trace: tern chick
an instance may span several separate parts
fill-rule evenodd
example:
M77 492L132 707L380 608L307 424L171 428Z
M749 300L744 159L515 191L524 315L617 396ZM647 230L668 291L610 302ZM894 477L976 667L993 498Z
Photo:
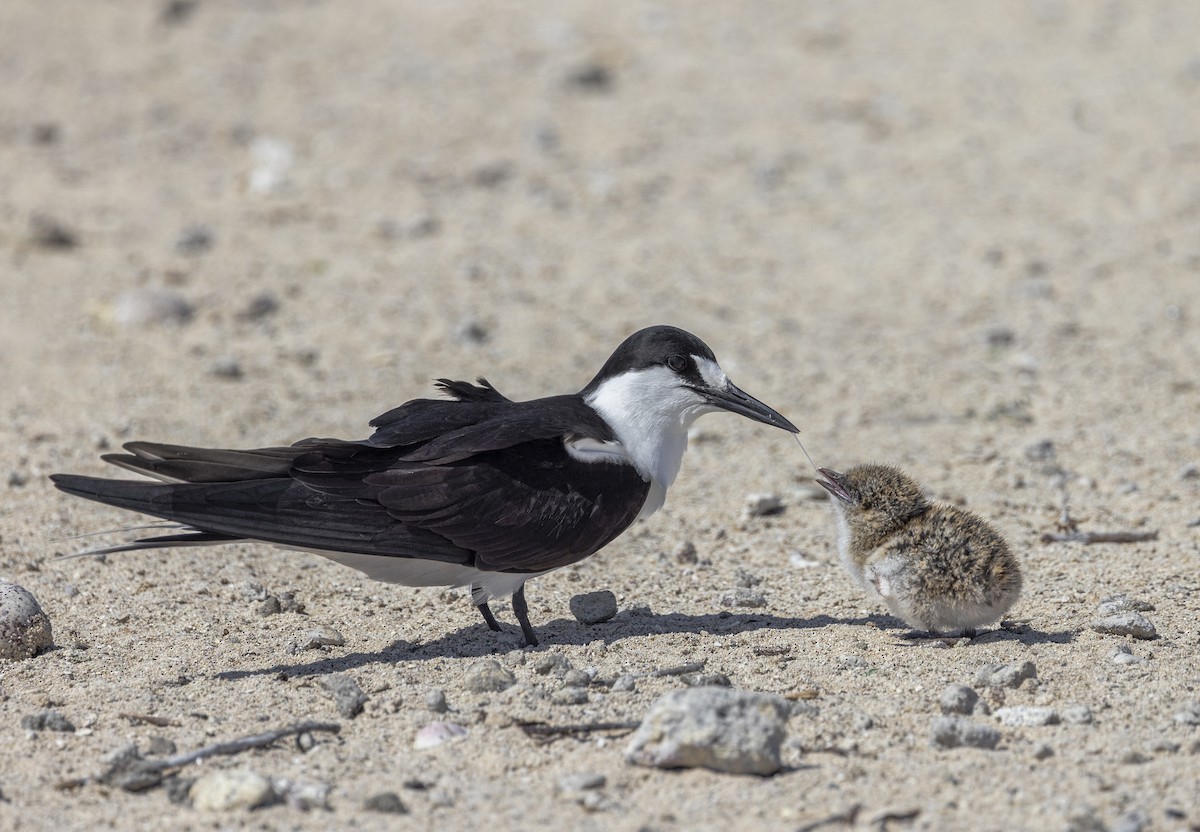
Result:
M839 527L839 552L844 566L869 595L883 601L889 609L911 627L933 633L973 633L975 628L997 622L1017 599L1023 582L1019 564L998 530L975 514L951 505L931 503L921 485L896 467L868 464L852 467L844 473L821 467L818 483L830 492Z

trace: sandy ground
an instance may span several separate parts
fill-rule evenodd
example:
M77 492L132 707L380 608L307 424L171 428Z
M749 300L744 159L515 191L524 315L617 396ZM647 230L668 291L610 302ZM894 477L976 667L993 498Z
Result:
M1200 414L1200 5L1186 2L836 3L562 3L114 2L6 0L0 8L0 574L34 591L53 620L57 649L0 669L0 828L525 829L796 829L860 805L853 829L1183 829L1200 827L1200 731L1172 717L1199 694ZM1028 587L1002 631L953 649L904 645L900 623L866 601L839 569L829 504L814 498L804 460L787 435L731 416L704 417L664 510L588 561L529 584L541 649L519 649L513 626L497 638L461 595L380 585L317 557L254 546L57 561L89 543L69 536L131 524L131 516L60 495L45 479L52 471L102 473L99 453L132 439L254 447L315 435L365 437L371 417L429 390L430 378L484 375L518 398L578 390L625 335L649 323L676 323L705 338L735 382L794 419L821 465L889 461L998 524L1023 559ZM531 669L551 650L606 679L699 660L740 688L786 694L815 707L790 718L782 773L768 779L629 766L621 736L535 744L513 722L635 721L680 678L641 678L634 693L592 688L586 705L557 704L559 681ZM329 809L204 812L170 803L163 788L138 795L96 785L60 791L56 783L99 773L105 752L160 735L184 750L304 719L333 719L343 727L305 754L289 741L185 771L231 766L330 787ZM1006 728L996 751L930 747L939 692L991 663L1034 662L1038 680L986 696L992 705L1088 706L1093 723ZM1140 663L1111 661L1124 639L1090 630L1099 600L1120 591L1149 602L1160 639L1127 643ZM121 294L140 287L173 291L195 309L187 323L123 325ZM1039 542L1058 520L1064 483L1081 529L1159 532L1155 542L1097 545ZM347 671L372 697L356 720L340 719L315 680ZM568 611L573 594L611 588L624 612L608 624L583 626ZM480 657L496 658L520 683L502 694L468 693L463 674ZM466 740L414 752L413 735L436 717L468 726ZM298 597L306 611L258 616L254 584ZM724 609L716 599L749 573L767 606ZM588 806L558 787L565 775L601 773L608 782ZM20 719L52 706L81 730L27 734ZM321 624L340 630L346 645L294 653L291 646ZM743 521L747 494L779 493L785 513ZM364 798L395 790L411 811L402 817L363 811ZM440 718L425 708L429 690L444 690L451 712ZM151 714L172 722L159 728L120 715ZM675 558L690 540L699 562Z

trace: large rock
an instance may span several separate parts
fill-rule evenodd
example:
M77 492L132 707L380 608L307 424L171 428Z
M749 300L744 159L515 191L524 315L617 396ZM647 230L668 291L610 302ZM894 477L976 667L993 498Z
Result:
M480 659L467 668L464 680L464 686L468 691L476 693L499 692L511 687L515 682L515 678L512 673L502 667L498 662L488 659Z
M781 763L779 753L790 709L787 701L777 696L718 687L698 687L674 691L661 697L653 704L626 750L626 759L635 764L664 768L686 768L701 767L724 773L770 775L779 770Z
M23 659L30 658L53 644L50 621L33 595L23 587L6 581L0 581L0 659Z

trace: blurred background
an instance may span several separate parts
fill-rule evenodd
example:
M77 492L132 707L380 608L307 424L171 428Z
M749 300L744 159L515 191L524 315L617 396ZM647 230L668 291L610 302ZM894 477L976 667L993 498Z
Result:
M1176 2L751 2L746 4L279 2L15 2L0 9L0 289L0 411L19 436L55 435L59 449L132 435L251 445L294 440L308 432L364 436L368 418L427 390L431 377L485 375L515 398L579 389L626 334L647 323L676 323L706 338L736 382L801 423L817 460L875 456L907 462L981 453L980 442L1011 448L1043 438L1094 443L1074 466L1100 477L1120 451L1142 455L1152 426L1165 459L1195 453L1198 357L1193 319L1200 285L1200 6ZM756 429L729 421L719 428L739 438Z

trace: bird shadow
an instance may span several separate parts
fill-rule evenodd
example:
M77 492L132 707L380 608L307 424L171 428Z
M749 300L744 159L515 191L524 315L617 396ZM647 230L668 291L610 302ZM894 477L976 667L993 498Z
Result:
M543 651L562 646L582 646L601 641L608 645L627 639L677 633L706 633L719 636L762 630L806 630L838 625L868 626L877 630L904 629L902 622L889 616L875 614L851 618L826 615L802 618L750 613L738 614L724 611L716 614L692 615L679 613L633 616L587 626L568 619L555 619L536 628L542 644L535 648L525 648L518 628L505 624L501 633L493 632L482 623L461 628L429 642L417 643L400 638L387 647L374 652L355 652L292 664L280 664L256 669L224 671L214 674L215 678L230 681L262 676L306 677L356 669L371 665L450 658L474 658L499 655L526 649ZM1006 641L1024 644L1050 643L1063 644L1074 641L1076 634L1070 631L1043 632L1021 622L982 633L970 641L971 645ZM915 637L910 643L915 647L925 639ZM910 632L898 635L906 639Z
M532 650L545 650L563 646L581 646L603 641L606 645L632 638L678 633L708 632L713 635L728 635L765 629L782 630L814 629L836 624L865 624L875 617L843 618L821 615L810 618L784 617L766 614L720 612L715 614L693 615L670 613L628 617L588 626L566 619L557 619L538 626L536 630L542 645ZM282 674L290 678L317 675L354 669L373 664L429 660L443 658L468 658L498 655L524 649L519 629L506 624L498 634L481 623L459 629L426 643L415 643L401 638L379 651L350 653L296 664L280 664L259 669L224 671L213 675L221 680L234 680L258 676Z

